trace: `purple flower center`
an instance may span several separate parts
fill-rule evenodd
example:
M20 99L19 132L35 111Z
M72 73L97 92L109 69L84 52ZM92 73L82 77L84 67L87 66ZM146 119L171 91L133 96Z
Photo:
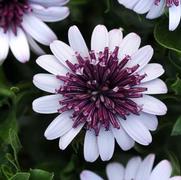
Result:
M87 129L94 129L97 136L98 135L100 128L105 127L107 131L112 123L113 128L120 128L120 125L117 116L119 116L124 119L130 114L134 114L138 115L142 108L135 103L132 99L142 97L142 93L148 89L142 87L138 87L135 85L139 85L141 81L146 75L139 75L136 71L139 67L139 65L136 65L130 68L124 66L132 59L128 56L121 60L118 59L118 52L119 48L117 46L113 52L109 52L109 48L105 48L104 52L100 52L97 57L93 51L90 52L90 58L84 58L79 54L75 54L78 61L76 65L67 60L67 64L73 73L67 73L66 76L57 76L58 79L63 81L64 83L56 93L63 95L64 99L59 102L63 107L59 109L59 113L70 110L73 110L73 114L72 118L74 122L73 127L76 128L79 124L84 123Z
M169 7L174 6L172 5L178 6L180 2L178 1L180 0L166 0L166 6ZM159 4L161 0L155 0L155 4L158 5L159 5Z
M29 11L31 11L31 9L29 5L28 0L0 0L0 28L1 26L4 30L4 32L8 32L7 31L10 27L15 34L17 33L17 27L20 26L23 19L23 14Z

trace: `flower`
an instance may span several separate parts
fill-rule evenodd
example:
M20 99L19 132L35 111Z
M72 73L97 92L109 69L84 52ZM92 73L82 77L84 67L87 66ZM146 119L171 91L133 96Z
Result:
M169 11L169 29L170 31L174 31L178 26L180 22L181 16L181 1L179 0L118 0L119 3L123 5L127 8L134 10L135 12L139 14L143 14L147 13L147 14L146 18L151 19L157 18L158 17L162 15L166 7Z
M33 81L34 85L42 90L54 94L38 98L33 103L33 111L46 114L55 113L61 113L47 128L44 135L49 141L60 137L59 144L60 149L64 150L82 129L86 129L84 144L84 156L87 161L93 162L100 156L103 161L109 160L113 155L115 144L115 138L119 146L124 150L128 150L134 146L135 141L140 144L144 145L148 145L152 142L152 137L149 130L153 131L157 129L158 121L156 115L164 115L168 108L159 100L147 94L162 94L167 92L167 88L164 82L157 78L164 73L162 66L156 63L147 64L151 59L154 51L150 45L145 46L139 49L141 41L139 36L133 32L123 38L122 32L118 29L113 29L109 33L104 25L97 25L92 33L91 46L91 51L89 51L83 38L80 32L76 26L70 27L68 34L69 42L70 46L61 41L55 41L50 44L50 48L54 55L44 55L39 57L36 62L40 66L51 74L41 73L34 76Z
M55 36L54 32L42 21L51 22L59 21L65 18L69 15L69 8L61 6L64 5L70 0L9 0L0 0L0 50L0 63L1 65L8 55L9 47L17 60L23 63L27 62L30 58L30 48L36 53L40 55L44 54L44 52L37 43L38 42L44 45L48 45L49 46L52 41L57 39L56 34Z
M134 157L129 160L125 169L122 164L116 162L110 163L107 165L106 169L106 173L109 180L181 180L181 176L175 176L170 178L172 172L172 168L170 162L167 160L163 160L160 162L153 168L154 160L155 160L155 156L154 154L150 154L143 160L142 161L140 157ZM88 170L84 170L80 175L80 179L83 180L103 180L103 178L102 178L93 172L92 172Z

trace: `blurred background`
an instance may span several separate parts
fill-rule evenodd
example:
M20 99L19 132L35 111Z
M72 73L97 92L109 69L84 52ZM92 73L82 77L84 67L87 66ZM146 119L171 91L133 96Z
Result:
M49 123L56 117L56 114L50 115L41 115L32 111L32 102L35 98L46 94L33 86L32 81L33 75L39 72L44 72L35 63L37 56L31 53L31 59L28 63L24 64L19 63L10 53L8 58L0 68L0 179L4 180L8 179L13 180L26 180L30 179L35 180L74 180L79 179L79 173L84 169L92 170L105 177L105 167L107 163L98 160L94 163L85 163L83 156L83 148L84 132L80 133L69 147L64 151L59 150L58 144L58 140L48 141L44 138L44 132ZM149 153L155 153L157 156L157 162L165 158L171 160L174 170L174 175L181 175L180 165L181 159L181 70L181 26L174 32L168 32L168 22L167 13L159 19L152 21L146 20L144 15L140 16L133 12L124 8L115 0L70 0L69 6L70 10L70 16L63 21L55 23L49 23L49 25L55 32L60 40L68 43L67 33L70 26L77 25L82 33L89 47L92 30L98 24L104 24L109 30L122 27L125 35L130 32L135 32L141 36L142 40L142 45L151 44L155 52L152 61L162 64L167 72L162 77L168 85L169 90L169 94L159 96L167 105L169 110L167 115L163 117L159 117L159 126L157 131L153 132L153 143L147 147L137 145L131 150L127 152L121 151L117 144L114 156L111 161L117 161L125 164L130 157L139 155L143 157ZM49 49L45 48L46 52L50 53Z

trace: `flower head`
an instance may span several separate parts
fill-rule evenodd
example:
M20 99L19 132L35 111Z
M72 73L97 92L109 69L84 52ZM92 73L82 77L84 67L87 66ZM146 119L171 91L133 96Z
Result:
M69 1L65 0L54 0L50 1L38 0L0 0L0 43L1 41L0 47L1 51L0 52L0 65L5 60L8 54L10 48L15 57L21 62L25 62L29 60L30 56L30 47L35 53L39 54L44 54L44 52L37 43L38 42L44 45L49 45L53 40L57 39L56 34L55 36L54 32L42 21L51 22L59 21L67 17L69 13L69 9L66 7L61 7Z
M143 14L147 13L147 14L146 18L151 19L157 18L157 17L161 16L166 8L168 8L169 12L169 30L172 31L176 29L180 22L181 16L181 1L179 0L143 0L145 1L139 0L118 0L119 3L123 5L127 8L134 10L135 12L139 14Z
M86 130L84 145L84 155L86 160L92 162L96 160L100 154L102 160L109 160L113 155L115 143L115 139L123 150L128 150L134 146L135 141L143 145L151 144L152 138L149 130L156 130L158 122L156 115L164 115L168 109L162 102L147 94L161 94L167 92L167 88L164 82L157 78L165 72L161 65L154 63L148 64L153 54L153 50L151 46L147 45L139 49L141 41L139 36L133 32L123 38L122 32L118 29L113 29L109 33L104 25L97 25L92 33L91 46L91 51L89 51L83 38L80 32L76 26L71 27L68 34L70 46L60 41L55 41L51 43L50 47L54 55L46 55L40 56L37 60L37 64L52 74L41 73L34 76L33 83L39 88L43 90L55 94L38 98L33 103L33 108L35 112L48 114L51 113L61 113L49 126L45 132L45 137L50 140L60 138L59 145L60 149L65 149L79 132L82 128Z
M162 180L181 180L181 176L177 176L171 177L172 172L172 168L170 162L167 160L163 160L160 162L153 168L155 158L155 154L150 154L143 160L142 161L140 157L134 157L129 160L125 168L124 168L122 164L116 162L110 163L108 164L106 168L106 172L108 179L109 180ZM103 178L102 178L93 172L92 172L88 170L84 170L80 175L80 179L83 180L103 180Z

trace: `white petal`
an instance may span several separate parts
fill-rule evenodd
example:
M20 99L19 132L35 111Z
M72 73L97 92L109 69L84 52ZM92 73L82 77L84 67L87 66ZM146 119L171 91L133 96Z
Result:
M95 134L93 130L87 130L86 133L84 141L84 156L85 160L89 162L93 162L98 158L99 154L98 148L96 135Z
M0 43L1 41L0 46L0 66L7 57L9 50L9 40L8 35L6 32L5 34L2 28L0 28Z
M143 125L149 129L149 130L154 131L157 129L158 124L158 120L157 116L151 114L140 112L140 114L138 118L139 121L143 124L145 124Z
M168 180L171 175L172 171L172 168L170 162L166 160L164 160L160 162L153 170L150 176L149 180L161 180L159 179L164 180Z
M141 158L139 157L134 157L130 159L127 164L125 171L125 180L130 180L135 179L137 171L141 163Z
M139 49L136 53L132 54L131 59L126 65L126 67L132 67L138 64L139 64L139 68L136 70L138 71L142 69L142 68L146 66L151 59L153 55L153 49L150 45L146 45L148 46L145 46Z
M40 56L41 55L47 54L45 52L38 44L27 32L26 34L27 38L31 49L34 53Z
M56 93L57 91L63 83L63 82L57 79L54 75L42 73L38 73L40 74L36 74L33 78L33 82L36 87L44 91L52 93Z
M170 31L174 31L176 29L180 22L181 18L181 3L180 1L178 6L172 5L174 6L169 7L169 29Z
M106 172L108 179L109 180L124 180L124 169L123 165L120 164L115 162L116 163L109 163L106 167Z
M29 0L29 1L34 3L41 4L47 7L50 6L59 6L64 5L70 1L68 0L45 0L47 1L43 0Z
M22 25L25 31L31 35L35 40L42 44L46 45L50 45L50 43L57 39L57 38L54 32L41 20L35 16L31 14L25 15L27 14L24 14L23 19ZM35 28L35 24L37 27L39 28Z
M100 130L99 135L97 137L98 147L101 159L104 161L107 161L111 159L112 158L115 146L114 136L113 136L112 132L108 130L107 132L103 127Z
M118 0L120 4L123 4L126 8L133 9L133 8L135 5L139 0Z
M151 19L157 18L158 17L162 15L164 11L165 5L165 0L161 0L158 4L159 5L155 5L155 3L153 3L146 17L146 18Z
M140 37L136 34L134 33L130 33L126 36L125 36L121 43L119 48L119 52L118 56L121 61L126 55L132 56L131 55L137 51L140 45L141 41Z
M72 113L71 111L67 111L65 112L64 112L55 118L47 128L44 134L44 136L47 138L45 139L52 140L62 136L72 129L73 124L73 120L71 119Z
M167 108L165 104L159 100L151 96L147 95L143 95L143 97L139 98L137 98L131 99L135 102L140 106L142 106L142 111L150 114L159 115L165 115L167 112Z
M55 75L61 75L65 76L68 71L69 73L69 71L66 67L62 65L56 57L52 55L43 55L39 57L36 61L37 64L47 71Z
M109 50L113 52L115 48L115 47L119 47L121 42L123 38L123 34L121 30L119 29L114 29L110 31L109 32Z
M146 77L140 82L145 82L150 81L159 77L165 72L163 68L160 64L155 63L151 63L149 64L148 64L142 69L138 72L140 75L146 74Z
M87 46L84 39L82 35L77 27L78 26L72 26L71 28L70 26L68 33L69 43L71 47L72 47L74 51L80 53L81 56L85 57L89 57L89 54Z
M124 129L120 126L120 129L115 128L111 126L111 129L116 140L120 147L125 151L129 150L130 149L134 146L135 143L133 139L126 133Z
M142 87L147 88L147 91L144 91L143 94L163 94L167 93L168 90L166 85L165 82L160 79L155 79L153 80L148 82L142 83L136 86L137 87Z
M67 59L68 60L72 63L74 64L77 63L77 60L75 56L75 53L72 48L63 42L61 41L56 40L55 42L54 40L54 42L50 44L50 48L53 53L57 58L65 67L69 68L67 64L66 63Z
M149 176L151 172L154 162L155 158L155 155L153 154L148 155L145 159L144 159L140 165L137 173L136 176L135 180L148 180L149 178Z
M34 111L39 113L46 114L54 113L58 113L58 109L62 108L61 107L61 106L59 102L61 99L62 101L62 96L58 94L56 95L49 95L38 98L33 101L32 106Z
M144 14L144 13L148 12L152 5L153 3L154 5L154 1L150 0L140 0L136 5L134 8L134 11L140 14Z
M21 28L17 28L17 35L16 35L11 31L13 30L9 30L9 42L10 48L12 52L18 61L22 62L23 63L27 62L28 60L29 62L30 56L30 51L28 43L26 36L24 32Z
M124 120L120 118L119 119L121 123L122 126L129 136L138 143L142 145L149 145L152 141L152 137L149 131L139 120L139 116L135 115L129 115L126 120Z
M181 176L175 176L169 179L170 180L181 180Z
M78 127L74 128L73 128L60 138L59 143L59 148L62 150L66 149L66 148L76 136L80 131L84 125L84 123L80 124Z
M108 47L109 41L108 31L107 30L105 26L103 25L97 25L94 29L92 34L91 41L91 50L93 50L98 53L101 51L104 51L104 48L107 47Z
M33 13L39 18L44 21L49 22L53 22L60 21L64 19L69 15L69 11L68 7L60 7L56 6L50 7L47 8L40 5L34 4L32 4L31 7L33 9Z
M88 170L85 170L81 172L80 176L80 180L103 180L101 177L94 173Z

